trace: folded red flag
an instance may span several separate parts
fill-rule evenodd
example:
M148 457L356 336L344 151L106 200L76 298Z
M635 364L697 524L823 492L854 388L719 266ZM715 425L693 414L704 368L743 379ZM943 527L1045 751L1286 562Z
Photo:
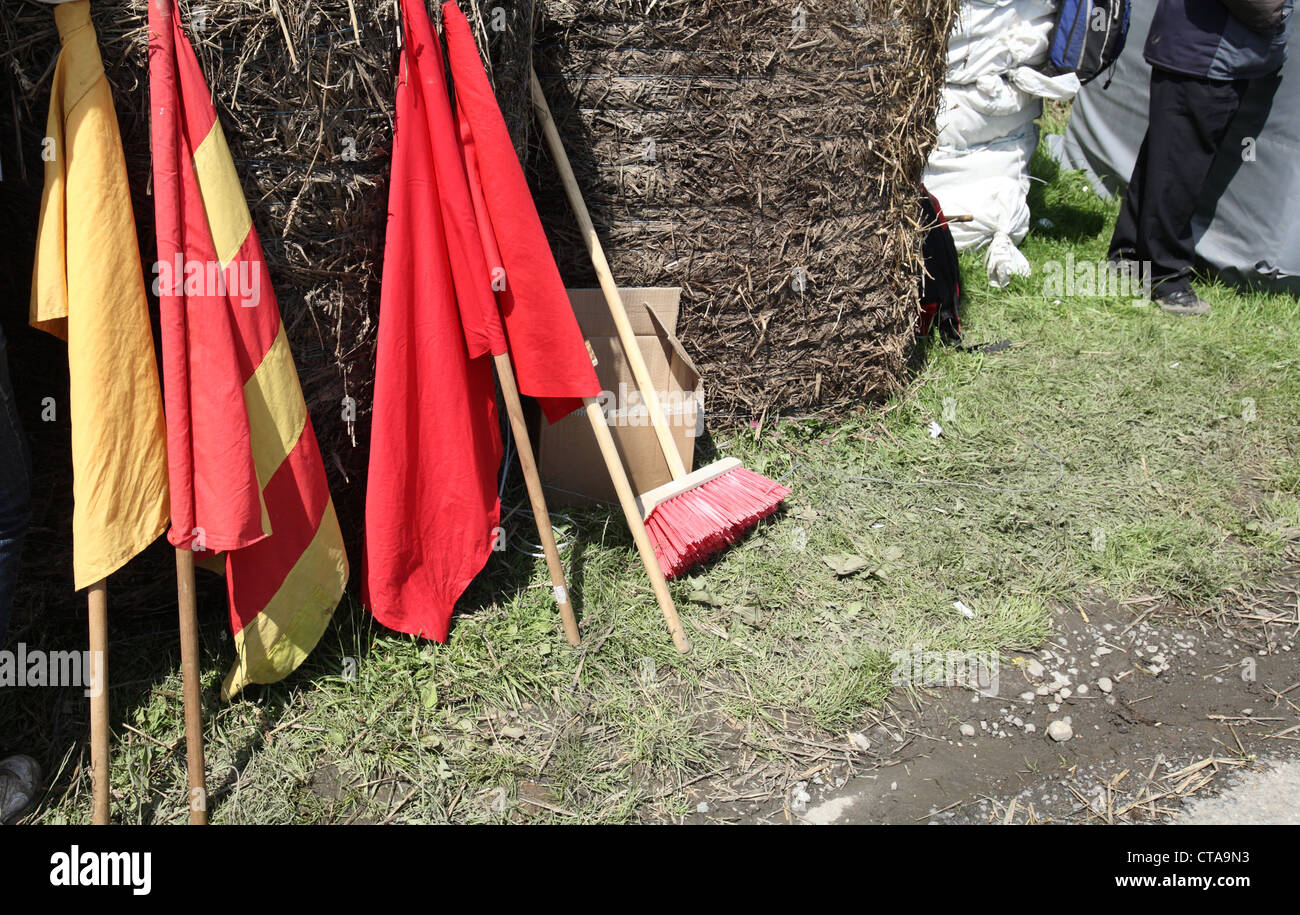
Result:
M467 172L478 213L479 229L490 266L520 391L538 399L549 421L556 421L581 406L582 397L598 397L601 389L503 117L483 67L469 24L454 1L442 5L444 33L457 105L458 128Z
M400 631L445 641L455 602L488 560L496 539L499 514L496 474L502 457L490 354L506 351L452 118L440 48L422 0L401 0L404 34L397 93L396 119L381 300L366 513L364 600L381 624Z

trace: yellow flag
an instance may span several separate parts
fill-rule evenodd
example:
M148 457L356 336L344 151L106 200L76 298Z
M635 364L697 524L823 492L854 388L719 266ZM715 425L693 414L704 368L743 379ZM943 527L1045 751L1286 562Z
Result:
M164 417L145 288L119 128L87 1L77 0L53 9L63 45L53 79L45 149L45 182L38 233L30 315L31 325L68 341L75 508L73 522L75 587L81 590L114 572L161 534L169 516Z

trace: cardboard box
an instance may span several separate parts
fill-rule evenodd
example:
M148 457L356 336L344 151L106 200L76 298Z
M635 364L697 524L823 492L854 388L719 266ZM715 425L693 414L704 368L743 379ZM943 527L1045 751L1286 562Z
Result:
M595 357L607 420L635 493L641 494L670 481L671 475L637 387L626 360L604 297L599 289L573 289L568 291L577 319ZM686 470L692 470L695 441L703 425L703 391L699 373L675 335L680 305L681 288L632 288L619 291ZM617 504L617 498L586 415L579 411L552 425L542 422L536 438L540 471L549 506L585 506L597 503Z

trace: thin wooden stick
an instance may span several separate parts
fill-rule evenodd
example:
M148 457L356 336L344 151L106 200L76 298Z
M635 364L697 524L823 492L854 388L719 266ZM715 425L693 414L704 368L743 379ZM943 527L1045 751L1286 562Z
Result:
M494 355L494 360L527 489L534 518L545 556L553 588L553 594L558 605L565 634L570 645L577 646L581 641L579 629L571 602L562 564L556 544L531 441L525 420L513 368L508 354Z
M193 551L178 547L176 554L178 604L188 771L190 823L194 825L204 825L208 823L199 649L194 573L195 566Z
M612 436L609 431L602 406L595 398L584 398L585 408L603 458L615 488L628 525L675 645L681 653L689 652L689 646L664 576L641 517L631 485L627 477Z
M673 480L681 480L687 473L668 424L615 281L579 187L535 70L530 70L531 95L536 114L585 242L602 290L617 330L624 353L641 394Z
M93 802L91 822L95 825L108 825L110 821L109 761L110 741L107 658L107 579L92 584L88 591L89 643L92 664L95 669L90 700L91 770Z

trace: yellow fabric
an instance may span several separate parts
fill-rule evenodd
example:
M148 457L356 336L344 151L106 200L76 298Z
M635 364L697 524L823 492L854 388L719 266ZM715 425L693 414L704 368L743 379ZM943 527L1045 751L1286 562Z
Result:
M145 289L119 128L86 0L78 0L53 9L63 44L54 74L47 131L50 140L34 267L30 324L68 341L75 509L73 519L75 587L81 589L107 577L163 533L169 513L164 418Z
M311 544L299 559L275 595L260 614L235 635L237 661L227 674L222 687L223 700L228 701L250 684L275 683L300 665L321 637L343 593L348 577L348 563L336 514L331 500L327 507Z
M240 249L252 228L251 218L228 145L218 121L194 153L194 167L216 252L223 268L235 260Z
M277 337L260 364L244 387L244 398L248 412L255 465L260 484L264 490L272 476L299 441L306 424L307 411L285 331L282 323Z

